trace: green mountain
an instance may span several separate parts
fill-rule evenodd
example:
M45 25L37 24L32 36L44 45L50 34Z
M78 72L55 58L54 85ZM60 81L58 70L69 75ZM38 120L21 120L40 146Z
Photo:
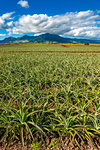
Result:
M5 39L0 41L0 43L88 43L86 42L91 43L100 43L100 40L83 39L71 38L65 38L55 34L51 34L47 33L45 34L44 34L37 36L31 36L25 35L21 37L16 37L18 38L11 37L5 38Z

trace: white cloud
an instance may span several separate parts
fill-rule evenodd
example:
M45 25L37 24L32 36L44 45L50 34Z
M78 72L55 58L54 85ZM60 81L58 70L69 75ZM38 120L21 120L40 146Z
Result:
M14 19L10 17L15 13L13 12L9 12L11 13L6 13L1 16L0 17L0 29L4 29L8 28L9 24L8 25L6 24L5 26L5 20L7 20Z
M0 37L2 37L6 36L6 34L0 34Z
M14 14L14 12L9 12L11 13L6 13L1 16L2 19L8 19L6 20L13 19L12 17L11 19L12 14Z
M29 6L28 1L24 0L20 0L17 4L21 5L22 7L29 8Z
M20 34L33 33L36 35L42 34L44 33L59 34L57 35L68 36L78 37L87 38L100 38L100 28L98 25L100 22L100 17L98 14L94 15L96 14L92 11L88 10L89 11L73 12L69 12L65 14L61 15L49 16L45 14L39 14L41 15L36 14L32 15L25 15L21 16L17 22L15 22L15 26L12 28L6 30L10 33L8 34Z
M4 18L3 20L1 16L0 18L0 25L4 24Z
M8 27L12 27L14 22L12 21L8 22L7 25Z

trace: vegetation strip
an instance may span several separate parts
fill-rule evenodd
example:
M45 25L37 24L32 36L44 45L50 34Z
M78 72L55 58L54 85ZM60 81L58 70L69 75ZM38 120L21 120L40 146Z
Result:
M0 51L0 53L100 53L100 51Z

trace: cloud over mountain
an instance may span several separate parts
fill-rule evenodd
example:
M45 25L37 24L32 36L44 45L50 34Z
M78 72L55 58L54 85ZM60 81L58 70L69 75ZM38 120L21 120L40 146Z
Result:
M100 38L100 28L98 25L100 22L100 18L99 14L95 14L93 11L87 10L89 11L73 12L67 12L67 13L62 15L48 16L47 14L43 14L25 15L21 16L18 21L15 22L15 26L13 28L6 30L12 34L20 34L33 33L37 35L41 34L46 33L56 34L64 36L70 36L88 38Z
M6 36L6 34L0 34L0 37L2 37Z
M100 39L100 14L93 11L87 10L89 11L72 12L68 12L62 15L49 16L46 14L39 14L27 15L23 15L16 21L15 22L13 17L12 19L12 16L14 12L7 13L0 16L0 29L6 29L9 35L18 34L22 34L33 33L36 35L45 34L43 33L57 34L63 36L69 36L85 38L93 38Z

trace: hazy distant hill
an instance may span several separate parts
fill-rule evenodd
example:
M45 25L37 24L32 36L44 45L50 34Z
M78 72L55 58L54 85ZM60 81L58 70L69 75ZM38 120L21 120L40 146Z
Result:
M37 36L31 36L25 35L21 37L13 38L15 37L10 37L3 39L5 40L0 40L0 43L30 43L28 42L36 43L87 43L85 42L92 43L100 43L100 40L83 39L71 38L65 38L55 34L51 34L48 33L44 34Z

